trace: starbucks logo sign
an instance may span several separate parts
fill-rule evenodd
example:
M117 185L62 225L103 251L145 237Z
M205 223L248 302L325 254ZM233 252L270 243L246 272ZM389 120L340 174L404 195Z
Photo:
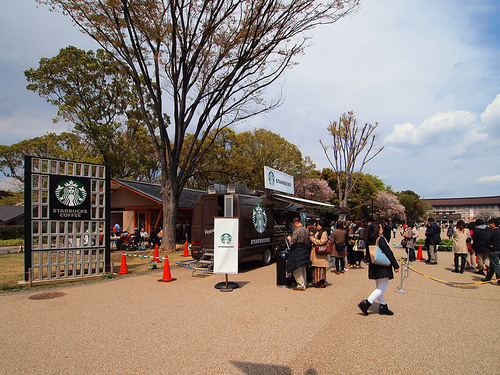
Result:
M73 207L77 206L84 202L87 196L87 192L84 186L80 182L73 180L64 180L57 184L55 191L56 199L61 203L66 206Z
M253 225L258 233L262 233L265 231L267 224L267 216L264 208L262 204L258 203L257 203L253 206L252 217Z
M230 244L232 240L232 236L228 233L223 233L225 234L222 234L220 239L223 244L228 245Z
M275 177L273 172L271 170L268 174L268 180L270 184L271 185L275 185Z

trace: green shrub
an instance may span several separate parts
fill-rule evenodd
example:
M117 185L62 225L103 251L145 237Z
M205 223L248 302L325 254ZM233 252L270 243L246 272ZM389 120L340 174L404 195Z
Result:
M24 237L24 225L7 225L3 226L0 226L0 240L21 239L25 238Z
M451 251L452 249L453 240L451 239L443 239L439 244L439 250L447 251ZM422 244L423 247L425 244L425 238L421 238L416 241L416 245L418 245Z
M0 240L0 246L15 246L24 245L24 239L11 239L7 240Z

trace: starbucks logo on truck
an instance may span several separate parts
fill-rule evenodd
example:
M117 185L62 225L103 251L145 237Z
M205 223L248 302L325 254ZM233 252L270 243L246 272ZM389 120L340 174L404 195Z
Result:
M262 233L265 231L267 224L267 216L263 205L259 203L256 203L253 207L252 216L253 224L255 228L258 233Z

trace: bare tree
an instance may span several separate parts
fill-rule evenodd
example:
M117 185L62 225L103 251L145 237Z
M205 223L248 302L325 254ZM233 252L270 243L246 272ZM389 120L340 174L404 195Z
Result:
M294 64L294 59L301 54L306 46L307 37L304 33L318 25L332 23L356 10L361 0L333 0L322 2L310 0L51 0L37 0L43 4L47 4L68 14L76 24L116 58L134 82L152 140L160 157L162 174L161 179L165 238L162 247L172 248L175 240L174 230L179 196L186 182L196 171L196 167L207 149L205 142L211 130L219 131L235 122L275 108L281 101L281 94L268 102L263 99L264 91L280 77L286 68ZM180 156L188 129L193 136L182 163ZM163 94L169 99L172 123L170 128L164 108L167 102ZM148 108L152 108L154 119L147 116Z
M339 206L344 209L348 209L348 199L350 194L353 190L365 165L382 151L384 147L376 148L375 143L377 136L375 133L378 123L374 125L367 123L360 127L358 125L353 110L342 115L338 121L331 122L327 129L332 136L333 142L332 146L327 146L320 139L320 143L331 166L336 175L337 186L337 190L339 201ZM355 170L359 164L359 170ZM332 156L328 155L331 150ZM363 158L359 160L360 155ZM345 216L340 219L344 220ZM346 178L342 178L344 174Z

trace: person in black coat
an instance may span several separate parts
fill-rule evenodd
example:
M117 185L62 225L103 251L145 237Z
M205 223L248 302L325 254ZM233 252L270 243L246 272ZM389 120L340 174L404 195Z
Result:
M394 278L393 269L398 273L399 265L395 258L393 253L386 240L382 235L383 229L381 225L377 223L372 223L368 228L367 245L374 246L378 241L378 245L382 251L390 261L391 265L384 266L373 264L369 256L369 267L368 271L369 279L373 279L376 280L376 288L367 299L361 301L358 305L364 315L368 315L368 309L377 299L379 302L379 314L384 315L392 315L394 314L388 307L385 301L384 294L388 286L389 280Z
M302 291L306 291L306 267L311 265L310 255L311 247L309 231L301 223L299 218L293 218L293 224L295 229L292 235L287 237L287 238L291 245L290 252L285 265L287 273L293 273L297 286L294 290Z
M484 276L484 269L487 268L489 261L488 254L488 250L486 240L489 228L482 219L477 219L475 222L476 226L473 230L472 237L472 247L478 259L477 265L477 269L476 273Z
M486 278L481 279L481 281L491 281L493 276L495 273L498 280L497 283L500 284L500 224L500 218L491 218L488 222L490 230L488 232L486 238L486 242L489 253L490 265L487 273Z
M393 229L391 225L387 222L389 221L385 221L383 228L383 236L386 240L389 245L390 242L392 229Z

